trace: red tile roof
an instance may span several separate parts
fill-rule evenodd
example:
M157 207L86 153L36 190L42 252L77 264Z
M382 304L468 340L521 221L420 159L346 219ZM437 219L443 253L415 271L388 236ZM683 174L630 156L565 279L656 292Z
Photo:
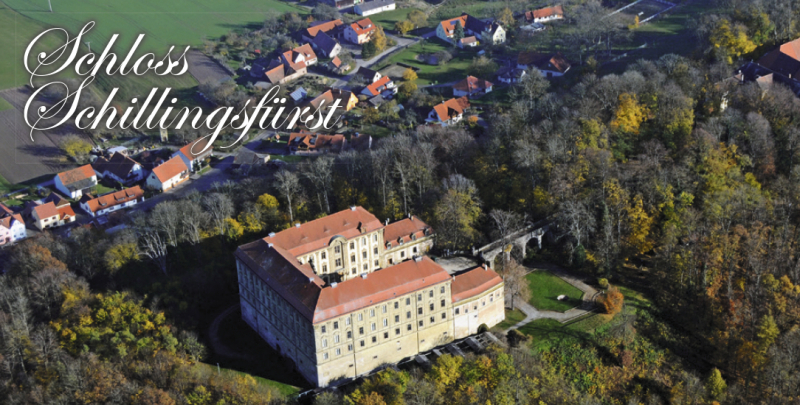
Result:
M90 163L83 166L64 172L57 174L61 181L65 186L76 182L88 179L96 175Z
M422 257L418 260L408 260L384 269L369 273L366 278L358 277L340 283L336 286L323 288L319 297L314 314L313 322L317 323L361 309L400 297L400 296L447 282L450 278L449 274L440 266L427 257Z
M339 19L324 22L320 22L306 29L305 33L309 38L313 38L317 36L319 32L327 32L332 30L338 26L343 25L343 22Z
M555 54L548 54L533 52L521 52L518 57L518 64L526 66L534 66L542 70L551 70L563 73L570 69L571 65L569 63L560 52Z
M269 81L273 84L277 84L285 78L284 64L279 64L274 67L266 71L265 70L265 75Z
M368 18L363 19L355 22L350 25L350 28L354 30L356 34L360 36L371 32L375 30L376 28L373 22Z
M310 44L306 43L282 54L285 63L292 69L296 71L307 68L308 65L307 60L318 59Z
M339 67L342 65L342 61L337 56L333 58L331 62L333 65L334 66L338 68Z
M465 109L469 107L469 102L466 96L458 98L453 98L445 101L435 106L434 105L434 110L441 121L446 121L450 119L454 115L462 114Z
M34 207L33 210L36 214L37 217L41 220L59 215L59 212L56 206L53 202L50 202Z
M491 268L478 267L455 276L454 275L451 290L452 300L454 303L472 297L488 290L498 285L503 283L502 278L494 271Z
M470 93L477 90L485 90L493 86L493 83L487 81L482 79L479 79L473 76L468 76L468 77L452 86L454 89L464 91Z
M81 203L86 203L92 213L96 213L98 210L105 209L134 200L136 200L143 197L144 193L140 186L136 186L130 188L110 193L94 198L88 198L85 200L82 199Z
M448 37L454 35L454 31L456 26L456 21L460 21L462 28L466 29L467 20L469 15L464 14L458 17L446 20L441 21L440 24L445 31L445 33Z
M193 160L199 157L212 152L213 146L209 147L207 150L203 151L209 143L210 137L202 137L186 145L179 150L182 154L190 160Z
M175 156L157 167L153 168L152 172L161 183L163 183L177 176L183 172L190 170L179 156Z
M349 209L332 214L280 232L271 237L264 238L264 240L284 249L294 256L299 256L322 248L328 245L332 238L336 236L342 236L347 239L353 238L363 233L369 233L382 227L381 222L373 215L362 207L356 207L355 210Z
M424 222L414 215L410 218L406 218L402 220L386 225L384 229L384 241L388 243L391 242L395 246L401 238L404 243L407 243L411 241L411 235L415 235L417 239L425 236L425 229L428 229L428 234L432 234L432 229Z
M1 218L0 219L0 226L10 229L14 224L15 221L17 221L24 224L24 222L21 214L10 214Z
M373 83L370 84L366 87L370 94L370 95L375 96L381 94L382 91L384 91L386 86L393 81L387 76L383 76Z
M785 43L780 46L780 51L790 57L800 62L800 38L799 38L792 41Z
M75 214L71 206L61 206L63 207L58 207L57 210L59 215L59 219L63 220L70 217L75 217Z
M13 210L12 210L5 205L1 203L0 204L0 217L3 217L7 215L11 215L13 214Z
M532 21L535 19L539 19L548 17L553 16L558 16L563 17L563 9L561 5L559 5L552 7L548 7L526 12L525 17L527 21Z

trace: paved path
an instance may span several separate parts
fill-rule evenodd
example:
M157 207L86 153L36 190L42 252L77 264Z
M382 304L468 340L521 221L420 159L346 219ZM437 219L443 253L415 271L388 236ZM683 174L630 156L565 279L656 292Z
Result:
M223 319L230 315L239 308L239 303L232 305L219 314L210 325L208 333L209 339L212 349L216 355L218 355L230 358L236 358L249 359L249 357L233 350L226 346L220 341L219 334L219 328Z
M528 303L519 299L515 301L516 307L522 311L526 316L526 318L510 328L509 330L517 329L537 319L555 319L562 323L566 322L589 313L594 307L594 300L598 291L581 280L573 274L567 271L559 266L551 264L542 264L534 266L540 269L547 270L563 279L565 281L583 292L582 305L563 312L539 310Z
M360 58L356 59L355 66L350 69L349 73L345 76L339 77L335 83L333 83L331 87L336 88L346 88L347 83L351 80L360 67L368 68L382 61L387 56L396 51L411 45L419 40L419 38L407 38L399 37L387 34L387 37L391 38L396 41L396 45L387 49L378 55L366 61Z

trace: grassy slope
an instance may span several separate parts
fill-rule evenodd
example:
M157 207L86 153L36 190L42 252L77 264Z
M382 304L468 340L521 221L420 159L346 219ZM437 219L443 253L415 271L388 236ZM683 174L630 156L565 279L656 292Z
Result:
M444 83L461 80L466 76L465 72L471 63L477 51L469 50L459 50L457 55L451 60L444 65L440 66L427 64L416 60L416 56L423 53L430 54L442 50L450 50L454 48L447 45L443 42L437 39L432 38L423 44L415 44L391 56L378 67L379 70L393 63L401 62L421 69L417 73L419 78L416 83L419 85L425 85L435 83Z
M506 308L505 311L505 320L494 327L502 331L504 331L515 325L526 318L524 313L518 309L511 310Z
M531 294L530 304L541 310L550 310L562 312L575 307L583 295L582 291L566 282L560 278L548 272L539 270L526 275L528 281ZM565 301L557 301L558 295L566 295L570 298Z
M416 8L403 8L390 11L379 13L368 17L375 23L380 25L387 30L395 30L395 23L399 21L405 20L410 12L414 10L420 10Z
M225 374L231 374L248 375L252 377L260 384L270 386L275 388L285 397L295 396L300 392L300 388L296 387L260 377L236 370L221 368L218 371L217 366L203 363L198 363L198 367L204 368L211 372L219 372Z

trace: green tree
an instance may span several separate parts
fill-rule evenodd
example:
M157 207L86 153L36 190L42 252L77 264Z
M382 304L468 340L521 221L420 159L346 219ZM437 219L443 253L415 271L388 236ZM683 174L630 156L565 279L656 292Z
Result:
M231 240L235 241L239 239L244 235L245 227L236 220L232 218L225 218L225 236Z
M758 326L756 335L758 339L757 341L758 349L762 354L766 354L767 351L772 345L780 334L780 331L774 319L771 315L764 315L761 320Z
M400 95L406 99L410 97L416 92L418 88L417 84L416 84L412 82L403 82L399 87L399 91Z
M479 57L475 58L467 69L468 74L482 79L489 78L497 71L498 67L497 63L491 59L484 56Z
M395 29L402 35L404 35L410 31L414 29L414 23L408 20L403 20L395 23Z
M720 372L718 368L713 368L706 381L705 386L706 390L710 396L712 400L718 401L724 399L724 394L727 389L727 385Z
M455 29L454 27L453 41L456 46L462 38L463 39L465 36L464 28L461 23L461 20L456 20Z
M626 134L631 134L635 135L639 134L641 125L647 117L647 107L639 103L635 94L624 93L619 96L619 104L610 125L611 129Z
M414 24L415 28L423 27L427 25L428 18L427 14L420 10L414 10L408 13L408 20Z
M413 69L409 68L408 68L403 72L403 76L402 76L404 81L414 81L418 79L418 77L416 73Z
M92 149L92 145L81 137L77 135L68 135L60 142L60 147L67 156L80 161L87 156Z
M122 243L110 247L105 253L103 258L107 269L111 272L115 272L123 267L127 264L137 259L138 255L137 243Z
M729 64L734 62L734 58L738 58L755 50L757 46L748 37L745 27L738 24L732 27L729 19L721 18L711 32L709 39L713 48L717 51L718 56L725 59Z

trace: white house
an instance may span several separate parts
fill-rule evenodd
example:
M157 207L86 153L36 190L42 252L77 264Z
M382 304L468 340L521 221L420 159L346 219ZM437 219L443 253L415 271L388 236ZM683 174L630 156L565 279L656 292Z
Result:
M86 212L93 217L101 216L114 211L131 207L140 202L144 202L144 193L140 186L130 188L110 193L97 197L92 197L89 195L84 195L80 201L80 207Z
M491 21L484 21L464 13L459 17L441 21L437 26L436 31L436 36L444 41L452 43L457 29L457 25L461 25L464 33L464 37L474 36L483 41L495 44L500 44L505 42L506 38L506 32L497 22Z
M159 166L155 167L147 178L146 185L151 188L162 191L166 191L189 179L189 167L180 156L175 156Z
M367 86L362 90L362 94L372 97L379 95L390 96L396 93L397 89L394 83L389 76L383 76L378 80L372 83Z
M356 4L354 8L355 13L359 15L364 17L386 11L395 10L396 6L394 0L375 0Z
M530 11L527 11L524 16L524 21L528 23L541 23L555 20L564 19L564 13L561 4L553 7L548 7Z
M349 25L344 31L344 38L348 41L355 44L363 44L369 42L371 39L372 33L377 29L373 22L369 18L365 18Z
M453 96L458 97L467 96L472 97L488 93L492 91L493 83L482 79L479 79L473 76L468 76L467 78L453 85Z
M450 125L461 121L463 117L463 114L470 104L466 96L458 98L452 98L434 106L433 110L429 114L426 121L440 124L444 126Z
M121 153L115 153L108 159L101 157L91 164L95 172L102 178L107 178L121 183L125 185L129 185L135 183L144 179L145 175L145 171L139 163Z
M541 72L542 76L549 78L562 76L570 70L571 66L560 52L555 54L545 54L533 52L521 52L518 57L517 64L517 69L528 69L535 67Z
M41 205L36 206L32 211L32 218L36 227L41 230L61 226L75 221L76 217L74 212L69 205L58 207L52 201Z
M77 168L57 174L54 179L55 187L70 198L75 199L81 197L84 192L97 185L97 174L89 163L88 164Z
M27 235L25 224L21 214L16 214L6 206L0 203L0 246L4 246L18 241L24 239Z
M192 142L183 147L178 151L172 154L171 157L180 157L181 159L189 169L192 172L196 171L200 163L213 155L213 147L209 146L207 150L204 151L208 143L209 137L203 137Z

